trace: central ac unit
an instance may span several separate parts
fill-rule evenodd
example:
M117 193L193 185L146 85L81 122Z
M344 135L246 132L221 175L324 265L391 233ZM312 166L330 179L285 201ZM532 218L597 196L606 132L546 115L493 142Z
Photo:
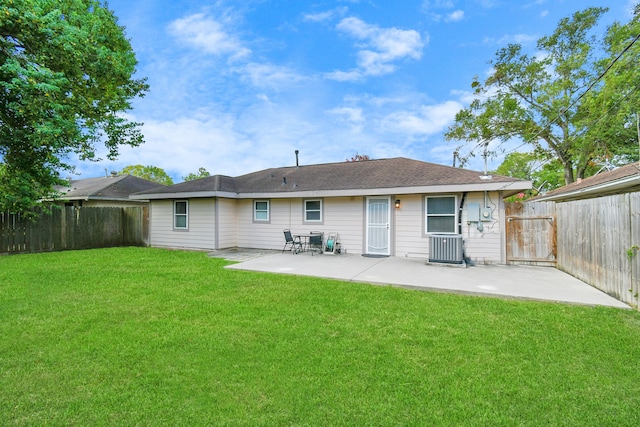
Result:
M463 262L463 244L462 235L429 235L429 262L443 263L462 264Z

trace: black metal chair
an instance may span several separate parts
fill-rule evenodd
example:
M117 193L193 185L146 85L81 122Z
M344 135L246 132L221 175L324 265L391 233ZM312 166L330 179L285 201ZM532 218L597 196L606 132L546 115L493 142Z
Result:
M321 232L312 232L310 233L309 242L309 248L313 256L313 252L316 248L320 254L323 250L323 238L324 234Z
M294 254L299 253L303 249L301 241L299 236L293 237L290 230L284 230L285 241L285 245L282 251L282 254L289 246L289 250Z

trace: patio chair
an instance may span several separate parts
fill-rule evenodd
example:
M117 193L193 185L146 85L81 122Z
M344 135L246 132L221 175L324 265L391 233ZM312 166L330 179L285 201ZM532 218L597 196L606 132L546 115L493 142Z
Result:
M293 237L290 230L284 230L285 241L285 245L282 251L282 254L289 246L289 250L294 254L299 253L303 249L301 241L299 236Z
M311 252L313 257L313 253L314 249L317 249L319 253L322 253L323 247L323 240L324 234L321 232L312 232L310 233L309 242L309 249Z

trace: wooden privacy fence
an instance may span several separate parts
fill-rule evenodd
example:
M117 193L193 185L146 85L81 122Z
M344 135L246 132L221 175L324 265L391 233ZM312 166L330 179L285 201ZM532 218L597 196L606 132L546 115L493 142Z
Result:
M28 253L121 246L148 246L148 207L128 207L124 208L108 207L53 207L49 213L39 209L34 212L35 218L30 219L20 215L4 213L0 213L0 254Z
M557 203L556 210L558 221L558 268L580 279L630 305L638 307L640 287L640 252L636 249L640 244L640 193L627 193L590 199Z
M554 202L523 203L514 202L505 204L506 230L506 258L508 264L517 264L555 266L557 257L556 234L557 225Z
M506 204L506 240L507 260L509 264L554 265L558 268L634 307L640 307L640 193L628 193L581 200L560 202L530 202Z

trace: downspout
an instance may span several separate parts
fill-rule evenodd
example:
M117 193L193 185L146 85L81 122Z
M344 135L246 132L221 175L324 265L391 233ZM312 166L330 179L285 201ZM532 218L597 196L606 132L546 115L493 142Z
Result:
M464 192L462 196L461 201L459 206L458 221L458 232L461 236L462 234L462 217L463 209L465 201L467 194L467 192ZM473 266L475 265L471 260L466 254L466 248L463 240L463 258L464 262L468 265Z

